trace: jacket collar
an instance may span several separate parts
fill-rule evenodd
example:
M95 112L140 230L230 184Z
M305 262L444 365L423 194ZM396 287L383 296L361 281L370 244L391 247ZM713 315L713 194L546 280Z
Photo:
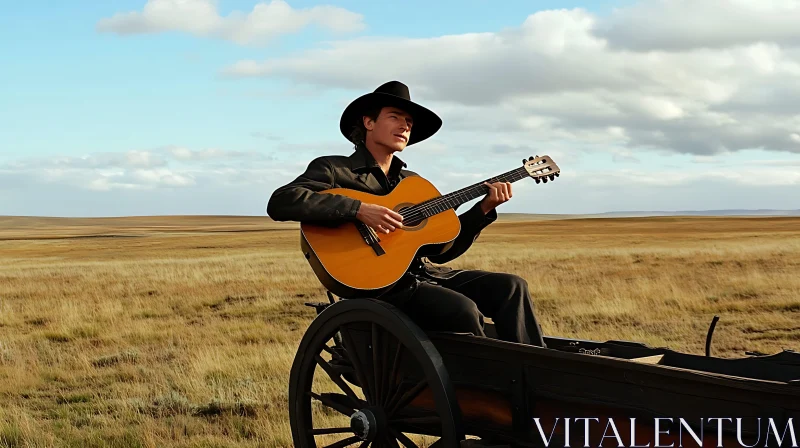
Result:
M359 171L370 170L379 166L370 152L363 144L358 144L353 154L349 157L351 164L351 170L355 172ZM400 170L408 165L395 155L392 158L390 169L390 173L395 173L399 174Z

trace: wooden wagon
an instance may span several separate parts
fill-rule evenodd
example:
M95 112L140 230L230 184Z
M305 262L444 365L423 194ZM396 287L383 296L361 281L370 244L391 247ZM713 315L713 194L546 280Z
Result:
M329 293L329 302L313 304L319 313L302 338L290 374L289 404L292 435L296 447L421 447L420 436L430 436L436 448L466 446L476 437L484 446L613 447L642 447L795 446L800 438L800 353L788 350L772 355L754 354L738 359L718 359L708 353L712 326L704 357L627 341L596 341L545 337L546 348L497 340L492 325L487 323L487 338L465 334L424 332L401 311L383 301L368 299L337 300Z

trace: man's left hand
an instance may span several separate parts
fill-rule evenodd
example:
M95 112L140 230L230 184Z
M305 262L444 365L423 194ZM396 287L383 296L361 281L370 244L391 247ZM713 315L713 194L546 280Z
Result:
M511 182L498 182L491 184L484 182L487 187L489 187L489 191L480 204L481 208L486 215L488 213L499 205L509 200L512 196Z

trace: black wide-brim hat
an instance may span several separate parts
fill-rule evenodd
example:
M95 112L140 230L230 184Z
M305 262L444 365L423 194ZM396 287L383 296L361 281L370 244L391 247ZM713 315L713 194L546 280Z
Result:
M349 140L353 128L361 123L362 118L368 110L378 107L396 107L410 114L414 120L407 146L420 142L430 137L442 127L442 119L429 109L412 101L410 95L408 87L399 81L390 81L380 86L373 92L363 95L352 102L346 107L340 120L340 129L343 135Z

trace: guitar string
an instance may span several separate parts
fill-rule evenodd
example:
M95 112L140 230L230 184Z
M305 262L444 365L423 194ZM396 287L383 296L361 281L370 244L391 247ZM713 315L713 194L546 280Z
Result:
M480 196L470 197L471 194L476 193L476 189L485 192L489 188L482 183L478 183L471 186L460 189L446 195L430 199L408 208L404 210L408 215L401 214L404 222L409 222L413 223L418 219L421 221L426 218L453 208L456 204L450 205L449 203L452 199L459 200L465 199L462 204ZM508 181L515 182L530 175L525 167L522 167L483 181L489 183L499 181L504 178ZM376 236L374 233L370 232L370 239L374 241ZM447 207L443 209L439 210L437 209L443 205ZM428 215L425 214L433 210L435 213ZM542 167L542 169L550 167Z
M454 207L448 203L452 199L458 200L466 198L463 203L476 198L477 196L470 198L470 194L474 193L476 189L484 191L489 188L481 183L480 183L456 191L443 196L431 199L411 207L404 211L412 211L408 216L403 215L403 221L413 223L417 219L421 217L420 222L425 218L439 213ZM529 176L528 172L523 167L486 180L485 182L500 181L501 177L507 179L506 181L515 182ZM374 243L377 239L375 233L370 232L370 238ZM432 210L436 212L426 217L425 213ZM441 210L436 209L445 204L447 207ZM465 198L461 198L462 194Z
M459 200L467 198L464 202L468 202L476 197L470 197L470 195L479 191L485 191L489 188L481 183L473 185L446 195L432 199L408 208L404 211L410 212L407 217L402 213L404 221L414 223L419 217L423 219L432 215L426 215L426 212L433 211L437 214L454 207L448 203L453 199ZM523 175L519 169L486 180L486 182L499 181L502 177L512 182L514 182L524 178L527 174ZM447 207L437 210L443 206Z
M417 219L432 216L459 205L459 200L463 204L487 192L489 188L481 183L463 189L419 204L406 210L406 212L412 212L407 215L412 221ZM515 182L524 178L528 177L528 172L521 168L519 171L511 172L486 180L486 182L508 181ZM456 201L452 205L451 201Z
M472 194L480 193L475 190L481 190L485 191L488 187L484 186L482 182L495 182L503 180L515 181L525 177L517 170L499 175L492 178L486 179L481 182L441 196L434 197L413 206L405 211L414 211L429 210L455 199L459 200Z
M433 215L425 216L426 212L433 211L437 214L454 207L448 203L453 199L459 200L466 198L465 203L473 199L478 196L470 198L470 194L476 193L475 189L485 191L489 188L481 183L455 191L455 192L429 200L403 210L409 214L407 216L402 213L404 221L413 223L420 218L425 218ZM528 172L523 167L486 180L486 182L498 181L505 177L508 181L515 182L528 176ZM443 205L447 207L439 211L438 209Z
M376 235L373 229L369 226L363 223L359 222L359 230L363 238L368 245L371 245L377 242L376 239Z

